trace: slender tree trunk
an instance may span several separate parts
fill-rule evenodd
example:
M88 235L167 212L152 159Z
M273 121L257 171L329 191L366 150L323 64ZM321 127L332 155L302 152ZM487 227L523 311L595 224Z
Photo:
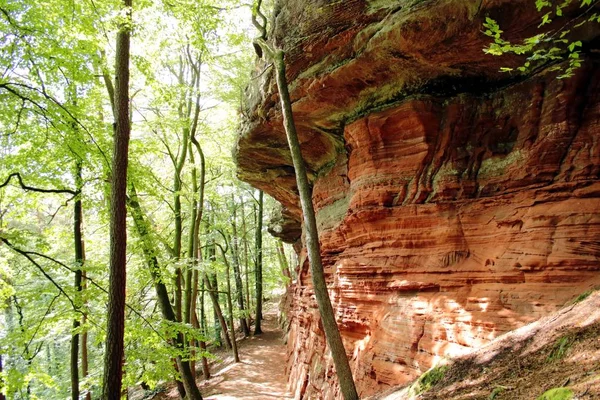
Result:
M232 258L235 282L236 290L236 297L239 309L242 314L245 310L243 292L243 287L240 270L239 259L239 240L237 232L237 208L234 195L232 194L233 213L232 220L232 230L233 235L232 242ZM250 333L249 327L246 322L246 318L242 315L239 321L244 337L248 337Z
M218 291L218 283L216 273L211 273L208 277L209 282L207 286L211 299L213 306L213 324L214 340L216 345L220 347L223 343L223 326L221 322L222 314L221 316L220 297ZM211 294L210 293L214 293L214 296ZM228 345L227 348L231 348Z
M234 326L233 308L231 296L231 292L230 265L227 259L226 254L221 247L222 258L226 268L227 291L226 295L229 314L229 320L232 348L233 353L234 357L234 360L236 363L240 361L238 352Z
M195 107L195 112L192 126L190 139L198 154L200 166L200 176L198 182L195 173L193 177L194 188L194 193L197 193L197 212L195 217L192 231L194 239L192 252L194 259L193 284L193 290L190 311L192 315L192 324L195 328L199 327L196 309L198 294L199 272L197 268L202 258L202 253L200 249L200 239L199 237L200 227L203 215L204 205L205 179L206 171L204 154L201 146L195 136L197 127L200 109L200 96L199 87L200 77L199 64L196 70L196 86L198 90ZM205 355L206 351L206 342L203 340L199 342L202 353L201 359L204 379L209 379L210 373L207 359ZM190 159L194 164L193 151L190 147ZM203 298L202 300L202 308L204 307ZM206 333L203 329L203 337Z
M186 127L183 131L182 148L180 156L175 165L174 182L173 186L174 200L173 211L174 209L174 226L173 253L176 264L174 283L174 311L178 322L183 322L183 288L184 282L182 270L178 262L181 257L181 253L183 228L183 224L181 212L181 193L182 183L181 174L187 155L187 151L189 136L189 131ZM178 379L177 384L179 393L182 398L186 397L185 385ZM175 369L182 375L179 364L176 359L176 365Z
M84 379L88 377L89 373L88 343L87 319L88 317L86 306L88 305L84 301L83 306L82 324L84 327L83 331L81 335L81 362L82 376ZM82 285L84 293L87 289L87 279L86 272L82 270ZM87 390L85 393L85 400L91 400L91 391Z
M76 269L74 275L74 288L80 294L82 291L82 270L84 262L84 253L82 229L82 223L83 217L81 193L82 187L82 162L78 160L75 166L75 174L76 188L79 193L74 204L74 221L73 225L74 231L74 248ZM79 318L75 318L73 322L73 333L71 341L71 358L70 362L71 372L71 398L74 400L79 400L80 391L79 386L79 369L78 365L79 357L79 346L80 336L78 331L80 326L80 322ZM77 299L77 305L80 305L80 299Z
M213 306L215 317L215 328L220 328L220 333L222 331L225 342L227 348L231 349L232 345L229 338L227 325L223 315L222 310L220 306L218 292L218 286L214 285L210 280L207 274L204 274L204 280L205 286L209 293ZM220 341L221 336L219 333L218 337ZM216 279L216 274L214 276Z
M256 248L256 262L255 266L256 288L256 314L254 334L257 335L262 333L261 325L262 315L263 289L262 264L262 251L263 253L262 244L262 230L263 208L263 192L259 190L258 208L256 232L256 240L255 244Z
M280 264L280 268L283 275L287 278L288 278L288 282L286 282L287 286L290 283L292 278L291 273L287 259L285 253L282 241L277 239L277 243L276 248L277 246L278 259Z
M173 308L170 302L168 292L161 275L161 269L157 258L154 253L154 247L150 235L150 231L138 201L134 186L130 184L130 198L129 203L131 208L131 212L137 232L142 240L144 253L154 284L160 308L164 319L171 322L178 322ZM183 361L181 356L176 356L176 363L180 374L187 398L191 400L203 400L198 388L191 370L189 362ZM185 337L179 332L174 341L173 345L179 349L183 349L185 344Z
M250 297L249 272L248 242L247 237L245 217L245 203L242 197L241 206L242 232L242 236L244 251L244 271L245 277L246 299L246 305L249 311L246 319L248 328L251 326L251 317L250 312L251 308Z
M123 5L129 18L120 26L117 35L115 78L115 130L111 186L110 250L110 263L107 326L106 347L104 361L103 400L120 400L123 369L124 347L124 327L126 286L126 204L128 152L130 131L129 110L129 59L132 0L123 0Z
M329 297L322 264L316 220L312 200L312 189L308 181L307 175L293 118L290 98L287 84L283 50L276 50L273 55L276 72L276 77L284 120L284 125L294 165L303 214L306 233L306 243L315 295L325 332L326 338L330 348L342 394L346 400L353 400L359 398L355 387L353 378L346 352L336 321L334 311Z
M200 319L199 323L202 334L205 338L207 335L206 325L205 304L204 298L205 292L205 287L203 279L200 284L201 284L200 305ZM202 358L203 374L205 380L208 380L210 377L210 372L207 359L203 354ZM201 340L200 344L200 348L204 354L206 351L206 342ZM196 272L198 275L199 273L197 270Z
M199 274L199 270L194 270L193 275L193 290L192 313L192 318L191 323L193 328L200 330L200 326L196 310L197 300L198 296ZM201 358L202 363L203 375L207 380L210 374L209 370L208 361L204 353L206 352L206 344L202 339L201 341L197 341L193 344L200 347L202 353ZM195 362L191 362L191 367L195 376Z

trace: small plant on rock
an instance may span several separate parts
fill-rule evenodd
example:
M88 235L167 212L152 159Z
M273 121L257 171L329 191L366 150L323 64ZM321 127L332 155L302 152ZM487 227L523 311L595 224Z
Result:
M432 368L420 376L415 386L415 390L417 394L425 392L430 389L442 380L449 366L437 366Z
M563 358L571 346L573 341L567 336L563 336L557 340L547 358L547 360L551 362L559 360Z

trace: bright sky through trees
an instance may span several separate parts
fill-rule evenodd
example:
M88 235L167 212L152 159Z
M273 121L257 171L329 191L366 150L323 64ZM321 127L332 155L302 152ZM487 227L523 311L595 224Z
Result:
M80 395L98 399L102 383L108 279L108 224L111 217L109 202L113 132L112 92L114 88L115 34L122 17L118 0L0 0L0 263L0 392L12 399L69 398L73 366L68 363L72 341L77 339L81 349L78 365ZM235 1L181 0L166 2L134 1L130 68L131 140L129 152L128 182L136 188L140 209L150 228L143 237L135 227L129 205L127 221L127 283L123 388L142 383L148 390L175 378L174 359L203 358L197 339L212 345L216 331L211 301L200 277L205 274L216 283L223 312L242 319L253 314L255 235L258 196L252 188L237 181L231 156L243 91L254 59L251 43L250 7ZM173 306L177 307L177 294L189 285L195 293L195 325L163 319L155 292L156 278L148 268L148 257L155 258ZM251 304L229 310L226 305L226 261L232 265L233 256L241 269L244 294ZM263 240L265 293L283 285L275 240L265 234ZM73 207L76 199L82 199L85 260L77 263L73 246ZM197 184L204 185L203 212L199 226L197 252L190 252L193 215L198 209ZM83 273L83 289L78 291L72 280L78 270ZM181 235L181 254L175 257L172 246L177 235ZM81 165L82 187L77 189L77 165ZM176 165L180 166L180 184L174 185ZM176 232L174 218L181 218L181 232ZM238 242L239 253L232 253L232 240ZM152 243L152 255L144 251L145 243ZM266 198L267 211L274 203ZM177 337L185 339L177 346L174 341ZM194 112L196 103L200 108L196 119ZM186 282L186 270L194 280Z

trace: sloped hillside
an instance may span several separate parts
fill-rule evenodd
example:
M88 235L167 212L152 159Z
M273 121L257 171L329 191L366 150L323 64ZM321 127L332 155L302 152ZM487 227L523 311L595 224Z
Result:
M516 400L521 399L559 400L564 399L600 399L600 293L596 292L583 299L588 292L557 312L502 336L482 348L464 356L439 365L430 370L413 383L401 389L396 389L371 399L388 400L413 399L426 400L443 399L448 400L481 399L499 400L506 399Z

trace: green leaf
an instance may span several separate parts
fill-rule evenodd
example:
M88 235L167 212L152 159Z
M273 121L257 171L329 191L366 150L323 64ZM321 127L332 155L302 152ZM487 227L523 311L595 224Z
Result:
M582 42L580 41L575 41L577 42L573 42L568 46L568 50L572 52L574 51L575 47L580 47L582 46Z
M542 22L537 26L539 27L544 26L542 25L548 24L552 22L552 18L551 20L550 17L551 13L549 12L542 17Z
M536 0L535 4L538 11L541 11L543 8L548 6L548 7L552 5L550 1L546 0Z

